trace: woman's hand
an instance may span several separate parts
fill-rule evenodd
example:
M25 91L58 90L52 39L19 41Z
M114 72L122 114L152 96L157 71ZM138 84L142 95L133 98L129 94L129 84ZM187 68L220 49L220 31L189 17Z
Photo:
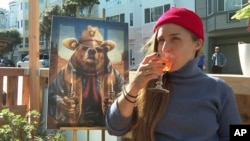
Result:
M156 53L153 54L147 55L140 64L136 72L136 74L134 80L131 81L126 88L126 89L128 93L136 95L141 88L145 87L148 82L153 79L157 79L159 75L160 75L163 73L162 69L158 69L161 68L163 68L166 64L163 62L154 62L151 60L159 58L159 55Z
M136 98L138 95L139 90L145 87L150 80L155 79L156 79L163 73L162 69L158 69L161 68L165 67L165 63L161 62L154 62L151 60L159 58L159 55L155 53L147 56L146 56L140 64L136 72L136 74L133 80L128 84L123 92L123 93L118 99L118 106L120 110L120 113L125 117L129 117L133 113L134 105L135 101L136 103Z

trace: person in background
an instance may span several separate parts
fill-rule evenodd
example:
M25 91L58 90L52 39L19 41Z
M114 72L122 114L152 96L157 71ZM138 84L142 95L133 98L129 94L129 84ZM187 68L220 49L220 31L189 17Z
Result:
M227 59L225 55L221 52L220 53L220 49L217 45L215 48L215 51L212 56L212 65L213 63L212 69L212 73L217 74L221 74L222 72L223 67L226 65L227 61Z
M182 8L172 7L162 15L160 17L155 24L153 30L154 34L147 44L143 47L146 53L144 58L140 64L133 79L126 85L120 95L111 106L107 109L106 118L106 128L111 135L121 136L126 134L131 136L132 141L215 141L229 141L229 129L231 124L241 124L241 121L234 95L230 86L222 79L208 75L202 71L197 67L198 59L198 55L204 44L204 33L202 21L198 15L192 11L186 8ZM162 79L163 87L168 89L170 93L159 93L155 91L150 91L148 87L155 87L155 83L158 76L162 74L164 70L158 69L166 65L162 62L153 62L152 60L159 58L158 54L169 52L173 55L172 64L170 71L164 74Z
M205 70L204 59L205 61L205 56L202 52L199 56L198 66L202 71Z

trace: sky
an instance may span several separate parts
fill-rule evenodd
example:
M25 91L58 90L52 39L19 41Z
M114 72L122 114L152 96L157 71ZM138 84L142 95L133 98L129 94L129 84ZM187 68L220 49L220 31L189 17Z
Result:
M12 0L1 0L0 4L1 2L0 7L1 8L3 8L8 10L9 8L8 3Z

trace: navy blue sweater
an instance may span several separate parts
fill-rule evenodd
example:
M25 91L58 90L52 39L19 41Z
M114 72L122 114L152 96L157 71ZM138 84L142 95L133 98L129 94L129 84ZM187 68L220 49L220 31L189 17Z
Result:
M197 67L197 58L188 63L178 71L169 74L169 78L171 83L171 88L169 104L164 114L156 126L155 133L155 141L225 141L229 141L229 130L230 124L241 124L241 121L234 95L232 89L221 79L207 75ZM131 117L126 118L121 115L118 108L117 103L114 103L107 112L106 119L106 125L108 130L111 135L124 135L130 128Z

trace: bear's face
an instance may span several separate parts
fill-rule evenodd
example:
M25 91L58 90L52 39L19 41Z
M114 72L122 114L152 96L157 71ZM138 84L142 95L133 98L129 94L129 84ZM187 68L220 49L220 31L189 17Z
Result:
M63 40L63 45L68 48L72 50L74 50L74 52L71 58L71 61L74 67L79 72L83 71L88 73L92 73L99 72L104 69L107 65L109 61L107 54L107 52L112 50L115 46L115 42L114 42L110 40L106 40L104 41L98 27L89 25L82 32L82 34L78 42L75 38L68 38Z
M89 47L79 44L77 48L75 50L71 58L72 63L75 68L80 69L80 71L89 72L87 73L92 73L100 71L105 67L105 60L109 58L107 58L107 53L108 49L105 47Z

